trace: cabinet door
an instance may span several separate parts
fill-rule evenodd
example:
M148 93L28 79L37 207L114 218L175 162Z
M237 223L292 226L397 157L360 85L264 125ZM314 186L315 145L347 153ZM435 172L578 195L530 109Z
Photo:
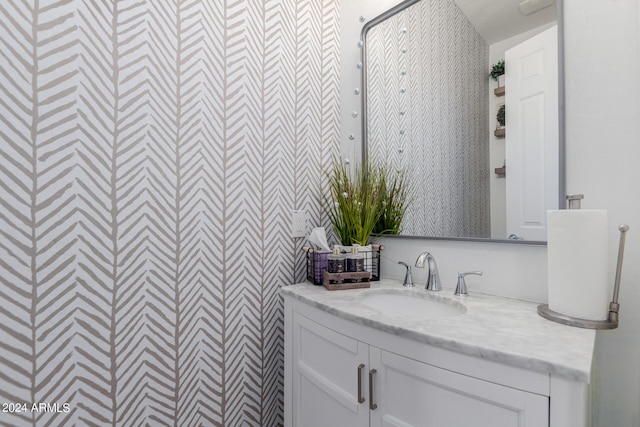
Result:
M537 427L548 426L548 397L525 392L452 372L384 351L371 346L370 351L370 360L371 368L376 370L373 379L373 402L379 406L371 413L371 426L380 427L406 427L410 426L423 427Z
M293 348L293 426L306 427L365 427L369 425L368 405L361 398L366 396L367 385L368 345L338 333L314 322L298 313L294 313ZM358 385L360 379L360 391Z

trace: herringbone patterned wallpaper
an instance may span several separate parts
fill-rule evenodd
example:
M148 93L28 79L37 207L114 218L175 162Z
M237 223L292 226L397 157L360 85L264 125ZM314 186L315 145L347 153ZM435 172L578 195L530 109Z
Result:
M488 46L452 0L423 0L390 19L372 28L367 37L368 115L368 148L370 157L376 160L388 162L406 170L410 179L412 204L403 221L402 235L462 237L490 237L489 172Z
M305 278L298 243L289 237L291 209L306 209L313 223L322 225L321 197L323 169L328 168L339 138L339 5L337 0L159 1L155 0L69 1L10 0L0 5L0 118L1 148L0 179L0 401L13 404L0 414L0 426L42 426L276 426L282 423L283 389L283 317L278 288Z

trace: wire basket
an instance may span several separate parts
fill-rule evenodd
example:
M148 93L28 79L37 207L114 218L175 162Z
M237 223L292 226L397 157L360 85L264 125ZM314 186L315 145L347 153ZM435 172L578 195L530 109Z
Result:
M307 280L318 286L323 285L324 276L323 272L327 270L328 262L328 256L332 253L331 251L315 250L309 247L302 248L306 255ZM371 281L380 281L380 252L384 250L384 245L372 245L370 252L362 249L359 253L364 254L364 263L365 271L371 272ZM345 247L342 247L342 253L346 254Z

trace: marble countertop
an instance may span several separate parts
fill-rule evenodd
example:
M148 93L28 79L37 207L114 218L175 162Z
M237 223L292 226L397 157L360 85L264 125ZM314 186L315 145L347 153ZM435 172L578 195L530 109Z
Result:
M398 280L384 279L371 283L371 289L329 291L321 286L315 286L308 282L284 287L280 290L283 294L345 319L410 339L456 352L534 371L553 374L564 378L589 383L595 340L595 331L562 325L542 318L537 313L537 303L470 292L468 297L455 297L452 289L444 289L440 292L426 292L423 287L404 288ZM467 310L463 314L446 317L422 319L404 315L386 315L359 302L364 295L371 292L380 293L406 293L437 300L450 305L462 304Z

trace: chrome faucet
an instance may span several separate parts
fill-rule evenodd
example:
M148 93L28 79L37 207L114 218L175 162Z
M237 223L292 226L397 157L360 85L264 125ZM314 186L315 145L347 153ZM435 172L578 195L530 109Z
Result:
M432 254L428 252L424 252L420 254L416 261L415 266L419 268L425 268L425 260L428 265L428 275L425 287L426 290L433 291L439 291L442 289L435 259Z

